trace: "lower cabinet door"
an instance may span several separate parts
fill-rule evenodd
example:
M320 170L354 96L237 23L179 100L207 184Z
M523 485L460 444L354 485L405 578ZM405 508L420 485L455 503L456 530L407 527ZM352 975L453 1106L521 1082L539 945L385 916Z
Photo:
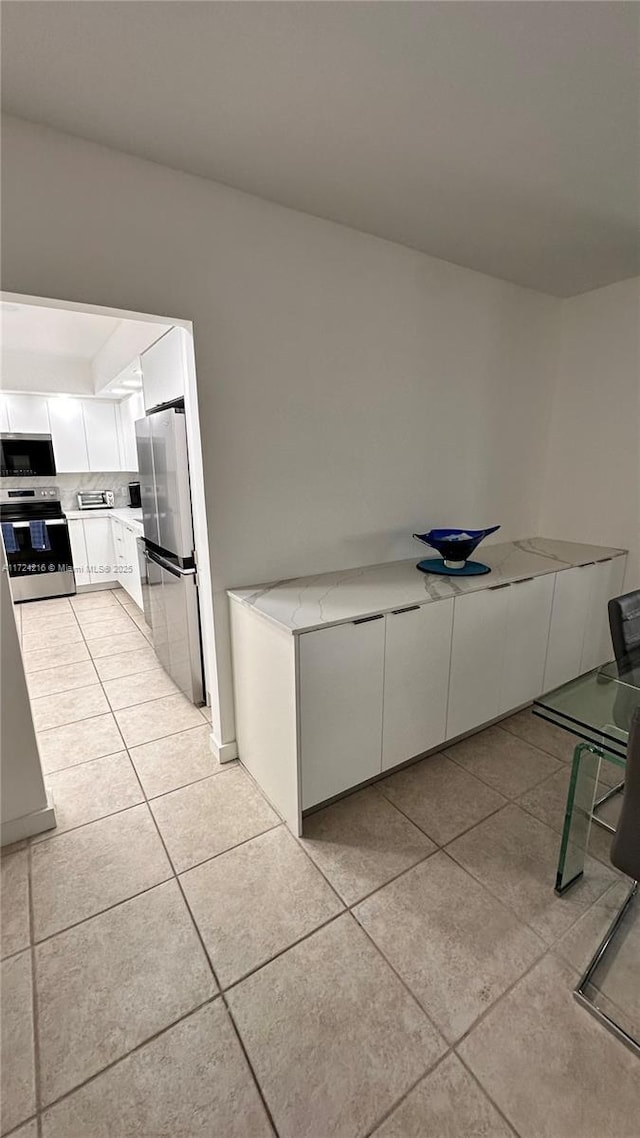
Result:
M91 583L109 583L115 580L117 576L115 569L116 558L110 517L93 517L84 521L85 540Z
M385 623L384 616L362 622L354 622L303 634L298 637L298 689L302 806L307 809L379 773L381 768L382 722Z
M445 740L454 599L447 599L390 613L385 618L386 622L383 721L382 769L390 768L440 744Z
M447 727L447 738L451 739L477 727L501 714L506 635L510 585L484 589L456 597L454 601L454 613Z
M502 711L508 711L536 698L542 693L554 587L554 573L527 580L516 582L507 589L508 607L502 694Z
M125 538L125 552L127 573L123 576L122 583L138 606L142 610L143 606L142 587L138 553L136 532L124 526Z
M555 583L543 687L543 691L549 691L580 675L586 624L589 618L590 604L595 566L591 564L558 571L555 575Z
M81 519L68 519L68 530L73 562L76 586L88 585L90 581L89 565L86 545L85 541L84 524Z
M626 557L617 557L606 561L597 563L590 568L592 576L588 615L585 628L580 667L581 674L600 666L613 658L613 650L608 619L608 600L622 593Z

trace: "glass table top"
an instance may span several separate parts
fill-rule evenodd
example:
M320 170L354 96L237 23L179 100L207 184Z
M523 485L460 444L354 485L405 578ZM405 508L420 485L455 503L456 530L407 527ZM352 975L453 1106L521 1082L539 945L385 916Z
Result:
M539 697L533 704L533 713L620 758L626 758L627 737L633 712L640 706L640 650L636 650L621 661L608 663Z

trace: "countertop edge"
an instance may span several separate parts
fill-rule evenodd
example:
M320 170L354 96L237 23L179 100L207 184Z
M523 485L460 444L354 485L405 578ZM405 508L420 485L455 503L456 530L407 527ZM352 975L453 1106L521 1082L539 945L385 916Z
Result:
M307 624L296 627L277 619L272 613L266 612L240 594L240 588L231 588L226 590L228 598L264 620L270 625L294 636L350 623L354 620L364 620L377 615L387 615L395 610L396 605L380 606L337 619ZM568 562L550 561L549 567L525 575L521 573L503 576L500 580L498 586L507 586L522 580L540 577L568 569L581 567L614 559L628 554L628 550L609 547L595 547L589 543L570 542L575 545L590 545L590 549L601 548L604 553L599 557L590 556L583 561ZM468 583L462 595L453 589L446 595L438 597L425 596L407 603L423 606L492 587L485 576L481 576L476 579L465 578ZM304 581L307 577L299 577L255 586L240 586L242 591L270 590L276 585ZM364 566L363 569L373 569L382 567L386 562L378 565ZM543 539L556 540L560 543L562 539ZM314 575L307 575L311 580ZM413 559L405 559L408 563Z

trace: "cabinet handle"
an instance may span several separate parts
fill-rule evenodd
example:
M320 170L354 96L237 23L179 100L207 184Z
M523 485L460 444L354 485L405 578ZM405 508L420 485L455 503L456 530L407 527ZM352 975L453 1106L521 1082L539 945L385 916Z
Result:
M583 568L588 567L593 565L597 563L593 561L583 563L576 567Z
M497 585L488 587L488 591L496 591L496 590L505 588L510 587L510 582L509 582Z
M531 576L528 577L523 578L516 580L518 581L513 582L513 584L519 584L524 583L535 579Z
M421 607L420 605L414 605L401 608L396 610L392 610L392 615L397 615L405 613L414 611L418 611Z
M357 625L379 620L384 619L384 614L376 615L357 619L351 622L352 624Z

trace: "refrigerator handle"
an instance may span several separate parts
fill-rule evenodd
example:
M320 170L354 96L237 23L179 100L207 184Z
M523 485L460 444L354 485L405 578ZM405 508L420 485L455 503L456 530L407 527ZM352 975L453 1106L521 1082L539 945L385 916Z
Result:
M196 573L196 568L185 569L178 566L152 551L145 550L145 558L154 562L171 574L177 577L195 577Z

